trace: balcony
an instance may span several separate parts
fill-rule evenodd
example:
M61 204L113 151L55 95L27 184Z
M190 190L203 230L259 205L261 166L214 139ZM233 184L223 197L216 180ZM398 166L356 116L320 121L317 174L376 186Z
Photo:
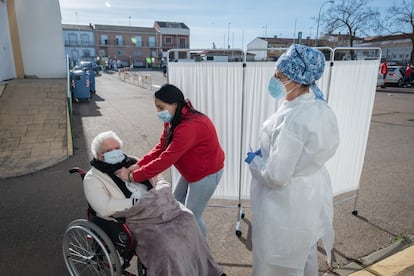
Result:
M116 39L112 40L108 39L103 39L105 40L100 40L98 45L98 42L96 46L125 46L123 41L120 41Z
M115 39L107 39L105 40L99 40L99 42L95 43L92 41L85 41L69 40L65 40L65 46L68 47L120 47L125 48L123 47L130 48L132 47L137 48L148 48L155 49L160 47L155 43L143 42L142 42L138 45L130 44L132 45L126 45L123 41L119 41Z
M92 41L88 41L70 40L65 40L64 42L66 47L95 47L95 43Z

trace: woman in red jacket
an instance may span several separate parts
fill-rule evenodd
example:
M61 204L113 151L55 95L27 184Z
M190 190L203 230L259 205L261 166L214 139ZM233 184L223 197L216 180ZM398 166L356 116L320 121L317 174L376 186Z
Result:
M117 172L119 177L126 181L134 181L139 182L155 176L174 165L181 175L174 191L175 198L193 212L203 233L207 234L206 227L202 218L202 214L209 200L213 194L222 176L225 156L212 121L204 114L194 109L189 101L185 99L180 89L173 85L167 84L155 92L155 104L159 117L164 123L164 129L161 135L159 143L135 165L127 169L123 168Z

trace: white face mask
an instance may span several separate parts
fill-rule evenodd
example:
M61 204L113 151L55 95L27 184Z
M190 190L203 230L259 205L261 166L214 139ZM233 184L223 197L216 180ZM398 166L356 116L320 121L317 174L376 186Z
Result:
M125 157L122 151L120 150L114 150L104 153L104 162L108 163L109 164L114 164L121 163Z

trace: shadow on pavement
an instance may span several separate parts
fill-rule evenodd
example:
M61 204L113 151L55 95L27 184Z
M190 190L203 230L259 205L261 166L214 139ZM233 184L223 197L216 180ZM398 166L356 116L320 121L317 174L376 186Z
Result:
M68 275L63 259L62 250L62 240L66 227L72 220L85 217L85 211L87 206L83 193L82 184L78 175L69 175L68 170L75 166L89 168L88 155L86 148L81 117L78 110L78 106L74 104L73 129L74 155L60 163L48 168L29 174L0 181L0 200L1 216L3 223L0 229L0 260L0 270L2 275Z

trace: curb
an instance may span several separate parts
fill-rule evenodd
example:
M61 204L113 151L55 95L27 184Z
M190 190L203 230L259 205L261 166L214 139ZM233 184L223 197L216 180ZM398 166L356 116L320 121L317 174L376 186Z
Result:
M414 245L411 246L389 257L362 270L355 273L351 274L351 276L360 276L383 275L405 275L403 274L409 275L410 271L414 271L414 263L413 265L414 257Z
M390 276L405 276L414 275L414 236L411 236L406 239L398 241L387 247L379 250L365 257L361 258L360 262L353 262L335 271L336 274L342 276Z
M0 82L0 97L1 97L6 87L6 83L4 83Z

